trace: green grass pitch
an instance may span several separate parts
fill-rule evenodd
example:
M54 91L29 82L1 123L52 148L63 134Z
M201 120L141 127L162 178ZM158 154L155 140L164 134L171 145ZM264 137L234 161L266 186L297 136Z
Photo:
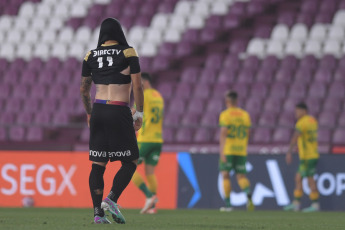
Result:
M159 210L158 214L154 215L141 215L138 210L122 209L127 222L125 225L119 225L115 223L110 225L99 225L91 224L92 220L92 209L69 209L47 208L0 208L0 230L53 230L64 230L73 229L77 230L92 229L136 229L140 230L147 229L187 230L192 229L212 229L260 230L286 230L306 230L345 229L345 222L344 213L338 212L300 213L277 211L257 211L253 212L239 211L235 211L228 213L221 213L217 210Z

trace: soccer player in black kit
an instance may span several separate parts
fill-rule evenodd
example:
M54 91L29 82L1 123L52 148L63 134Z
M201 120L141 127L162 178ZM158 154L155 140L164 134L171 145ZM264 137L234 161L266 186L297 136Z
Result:
M125 220L118 207L117 200L129 183L136 169L139 152L136 138L135 131L139 130L142 124L144 98L142 89L140 68L138 56L134 48L130 47L127 42L120 24L116 19L108 18L101 23L100 33L97 48L88 52L84 59L82 68L81 95L82 99L87 115L87 119L90 130L89 153L89 160L92 161L92 169L89 178L89 184L94 210L94 223L101 224L106 224L111 223L105 216L104 210L109 211L115 222L124 224ZM121 161L122 165L114 178L111 190L107 197L102 201L103 197L104 181L103 177L108 160L112 161ZM137 110L133 115L129 107L130 95L132 87ZM96 86L96 93L95 100L91 108L90 88L93 81Z

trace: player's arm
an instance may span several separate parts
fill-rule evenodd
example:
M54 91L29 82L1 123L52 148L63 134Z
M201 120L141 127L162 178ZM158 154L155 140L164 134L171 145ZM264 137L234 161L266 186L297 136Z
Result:
M220 154L220 159L224 162L226 162L226 160L224 152L224 148L226 140L227 134L227 128L225 127L221 127L220 132L220 142L219 140L220 148L219 150Z
M295 149L297 145L297 141L299 136L300 136L300 132L297 130L296 130L293 135L292 139L291 139L288 151L286 155L286 161L289 165L292 161L292 153Z
M83 62L82 69L82 75L80 89L80 94L82 99L83 105L87 114L87 122L89 127L89 123L91 115L92 108L91 105L91 97L90 93L92 82L91 74L91 69L87 62L88 60L88 58L91 52L88 52L85 57Z

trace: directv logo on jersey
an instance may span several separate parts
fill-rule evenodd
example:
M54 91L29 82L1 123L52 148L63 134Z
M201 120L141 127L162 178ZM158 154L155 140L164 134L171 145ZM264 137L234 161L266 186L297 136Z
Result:
M115 49L108 49L104 50L93 50L93 57L104 55L114 55L116 53L118 55L120 54L121 50Z

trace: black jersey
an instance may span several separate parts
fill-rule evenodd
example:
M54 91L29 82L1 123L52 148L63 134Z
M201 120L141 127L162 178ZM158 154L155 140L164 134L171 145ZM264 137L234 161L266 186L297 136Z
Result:
M116 43L107 45L104 44L97 48L88 52L85 57L83 62L82 71L82 76L87 77L91 76L94 83L107 85L112 84L127 84L131 82L130 76L128 75L121 74L122 71L129 67L130 67L130 73L133 74L140 72L139 58L134 48L127 46L120 45Z

